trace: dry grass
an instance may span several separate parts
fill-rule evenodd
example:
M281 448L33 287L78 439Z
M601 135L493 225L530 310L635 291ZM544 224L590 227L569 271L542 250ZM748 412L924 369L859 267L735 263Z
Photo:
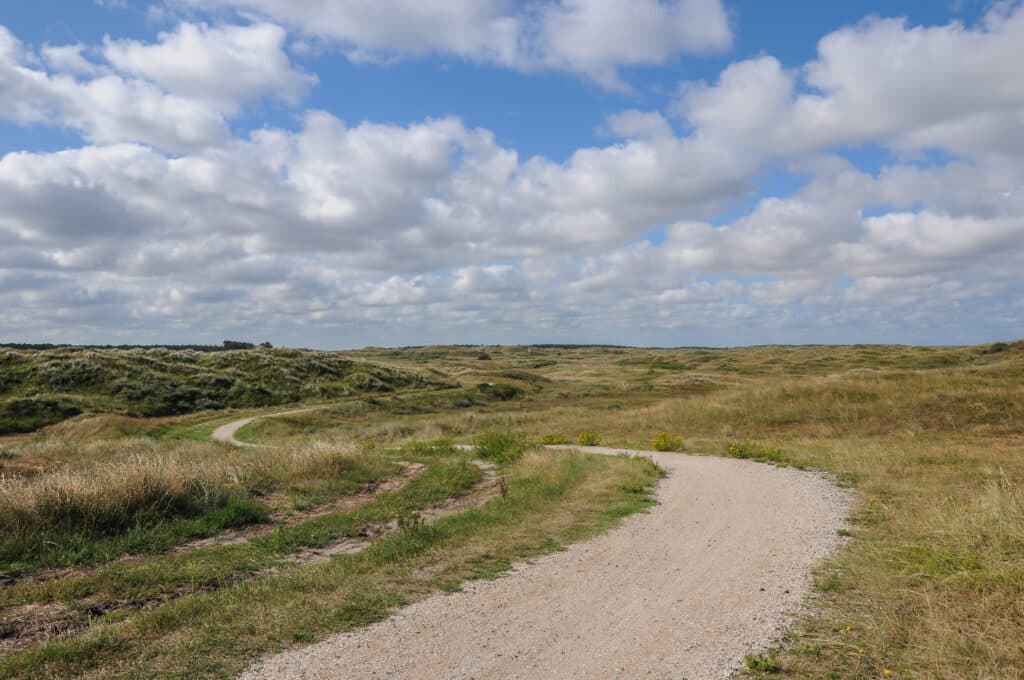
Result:
M328 498L356 490L366 483L395 472L394 464L350 446L319 444L297 447L257 448L242 450L207 442L160 442L144 438L84 441L66 433L37 439L20 449L19 459L33 461L44 474L0 476L0 567L22 569L52 565L80 564L111 558L122 552L147 552L164 548L171 543L226 528L265 519L271 509L256 500L287 489ZM203 517L205 522L169 527L168 522Z
M183 479L190 461L221 482L297 479L319 468L322 453L308 452L314 440L387 446L445 437L469 443L486 431L522 433L534 442L551 433L595 432L606 444L647 448L660 433L680 434L671 447L695 453L727 454L729 441L751 442L749 451L778 451L780 461L830 470L859 493L851 540L817 575L816 615L799 622L776 657L783 677L1024 679L1024 342L965 348L855 347L768 347L727 350L630 350L607 348L485 348L490 360L480 360L480 347L361 351L354 356L461 381L464 394L478 394L475 383L510 383L523 390L516 399L475 402L470 408L458 408L459 394L380 396L317 413L266 421L248 432L251 437L293 443L293 450L272 454L252 450L236 458L211 443L152 449L138 439L120 439L119 459L148 468L146 455L179 456ZM515 467L555 476L535 488L558 489L557 479L575 479L557 502L500 521L502 546L554 535L565 541L580 524L577 510L615 501L618 496L601 486L603 476L576 476L579 465L559 458L557 474L548 458L527 452ZM4 465L36 463L56 478L101 469L112 462L108 444L56 443L43 439L16 447L17 459ZM438 547L441 557L412 556L402 564L412 569L441 566L432 588L465 566L449 556L491 553L497 539L486 531L475 532L458 530ZM256 585L231 596L232 607L248 613L258 600L263 615L289 633L303 617L300 605ZM379 574L360 583L383 603L418 597L421 591ZM205 642L178 627L178 642L152 644L195 656ZM356 596L343 588L317 593L335 604ZM54 482L22 478L16 495ZM509 485L509 503L514 500L528 474ZM245 616L263 636L266 626ZM321 566L317 579L335 573Z
M1024 370L1024 342L972 348L829 347L659 351L559 350L556 365L538 370L555 380L554 390L516 408L498 412L431 415L403 421L409 437L428 432L460 437L500 425L539 438L550 432L597 431L610 444L646 448L659 432L682 433L684 451L725 454L731 440L750 440L778 450L793 464L829 469L859 492L853 539L819 574L816 601L820 614L800 622L779 657L782 676L805 678L860 678L883 677L1009 679L1024 678Z

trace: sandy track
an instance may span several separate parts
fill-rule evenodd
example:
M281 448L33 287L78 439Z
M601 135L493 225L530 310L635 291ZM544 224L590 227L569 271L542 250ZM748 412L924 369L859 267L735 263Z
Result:
M303 413L319 410L327 407L314 407L282 412L262 414L234 421L220 426L211 432L211 439L241 447L258 447L262 445L242 441L235 438L235 434L242 428L256 420L267 418L278 417Z
M650 453L670 474L657 491L660 504L648 513L633 516L609 534L519 566L499 581L468 583L461 593L435 595L405 608L378 624L272 657L246 672L243 678L411 678L420 679L547 678L726 678L743 665L744 655L770 646L807 595L812 567L836 547L851 498L821 475L731 459ZM614 453L618 450L590 448L593 452Z

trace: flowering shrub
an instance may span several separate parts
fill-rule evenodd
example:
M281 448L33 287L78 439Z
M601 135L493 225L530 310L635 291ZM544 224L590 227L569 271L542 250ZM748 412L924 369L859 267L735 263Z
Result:
M665 433L667 432L663 432L651 439L651 446L654 451L678 451L682 449L683 443L683 439L682 435Z
M787 463L781 448L762 445L750 440L733 441L728 444L728 453L731 457L745 459L752 459L761 462L767 462L783 464Z
M594 432L584 431L586 432L580 432L578 438L578 444L582 446L597 446L601 444L602 436Z

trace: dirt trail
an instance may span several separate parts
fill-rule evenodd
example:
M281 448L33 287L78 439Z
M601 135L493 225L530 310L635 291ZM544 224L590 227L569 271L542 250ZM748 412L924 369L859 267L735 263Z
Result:
M742 666L745 655L769 647L807 596L812 567L836 547L851 498L819 474L723 458L640 452L651 456L670 473L657 490L660 504L648 513L633 516L607 535L516 567L508 576L493 582L472 582L459 593L436 595L405 608L378 624L269 658L244 674L243 678L414 678L418 679L511 678L727 678ZM621 450L588 448L593 453L617 453Z
M323 409L328 407L322 406L274 413L261 414L250 417L237 420L217 427L211 434L211 439L241 447L259 447L263 445L246 442L236 439L235 434L242 428L256 420L268 418L299 414Z

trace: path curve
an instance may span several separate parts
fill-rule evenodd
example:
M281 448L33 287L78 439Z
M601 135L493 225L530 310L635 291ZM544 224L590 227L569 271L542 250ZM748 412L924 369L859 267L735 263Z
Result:
M617 678L726 679L742 666L746 654L764 650L777 640L808 594L812 568L837 546L852 497L821 474L725 458L631 451L651 456L670 473L658 488L658 507L626 519L617 529L594 539L520 565L500 580L468 582L460 593L434 595L401 610L383 622L269 658L242 675L246 679L411 678L420 679L561 678ZM591 447L585 451L613 454L623 450Z
M321 406L281 412L261 414L237 420L220 426L213 430L210 436L212 440L230 444L240 447L262 447L263 445L242 441L235 438L236 433L242 428L256 420L265 418L285 416L325 409L328 406Z

